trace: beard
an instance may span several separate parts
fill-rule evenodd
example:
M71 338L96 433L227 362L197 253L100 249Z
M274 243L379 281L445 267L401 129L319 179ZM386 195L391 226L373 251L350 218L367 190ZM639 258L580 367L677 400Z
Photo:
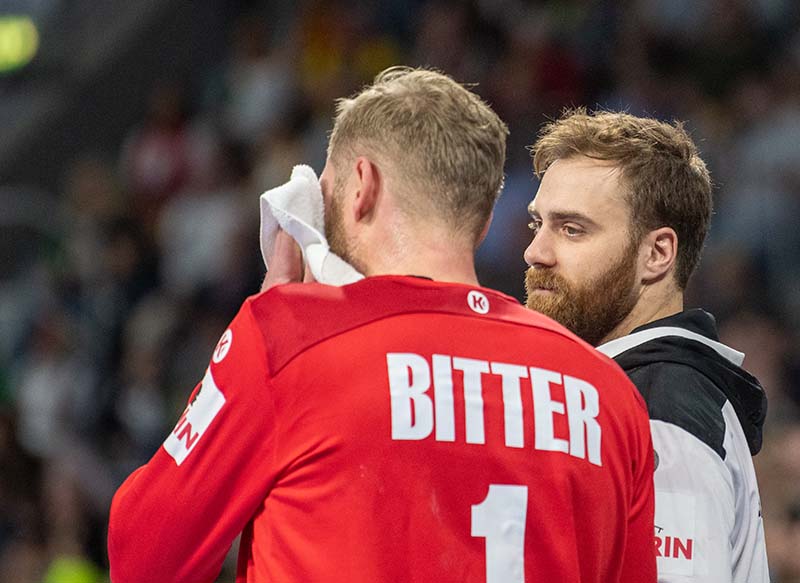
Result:
M527 308L538 311L560 323L591 345L596 346L632 311L637 301L637 294L635 290L635 264L638 246L631 242L625 250L621 258L598 277L579 285L573 285L561 276L545 268L529 268L526 273ZM542 295L533 293L538 287L552 290L550 294Z
M325 235L331 251L362 274L367 275L364 265L356 257L358 247L352 239L347 236L344 224L344 198L343 194L344 184L334 180L333 192L324 211L324 223Z

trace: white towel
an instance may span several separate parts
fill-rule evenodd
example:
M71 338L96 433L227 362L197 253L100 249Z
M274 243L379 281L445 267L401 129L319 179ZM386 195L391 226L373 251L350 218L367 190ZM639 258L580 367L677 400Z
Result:
M273 250L278 228L282 228L299 244L305 261L314 277L319 282L334 285L344 285L363 279L363 275L331 251L324 233L324 204L319 181L313 169L306 165L295 165L290 180L281 186L268 190L260 196L260 209L261 219L260 242L262 257L269 270L268 260Z

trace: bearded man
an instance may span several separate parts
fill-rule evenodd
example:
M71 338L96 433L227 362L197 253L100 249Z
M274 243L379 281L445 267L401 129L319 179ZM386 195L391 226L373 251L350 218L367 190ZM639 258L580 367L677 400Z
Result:
M524 255L529 268L526 275L527 306L559 321L621 365L647 401L657 462L654 477L656 492L655 546L660 582L758 583L769 581L758 488L751 456L759 452L766 409L765 393L757 380L740 367L744 355L719 342L714 317L700 309L684 310L684 289L700 257L712 210L711 179L696 147L682 126L615 112L590 113L577 108L544 127L533 149L534 169L542 183L529 208L533 238Z

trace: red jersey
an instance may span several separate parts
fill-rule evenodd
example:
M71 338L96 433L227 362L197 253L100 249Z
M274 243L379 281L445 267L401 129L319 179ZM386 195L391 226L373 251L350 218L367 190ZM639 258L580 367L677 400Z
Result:
M242 532L237 582L313 582L648 583L657 581L653 537L653 457L647 413L640 396L620 368L558 324L519 305L514 299L489 289L384 275L339 288L312 283L283 285L248 299L214 350L208 370L173 432L148 464L131 475L113 498L109 532L109 553L113 583L212 583L234 538Z

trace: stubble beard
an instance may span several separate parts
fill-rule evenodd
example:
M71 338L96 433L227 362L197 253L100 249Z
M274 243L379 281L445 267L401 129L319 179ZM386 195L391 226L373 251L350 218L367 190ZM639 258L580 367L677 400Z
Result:
M345 230L343 206L344 202L343 191L343 184L335 183L332 195L324 211L324 221L325 235L331 251L362 274L367 275L365 267L357 257L358 247L347 235Z
M636 304L638 298L634 286L637 245L630 243L621 258L600 276L581 285L570 284L566 279L546 268L529 268L526 273L527 307L542 313L555 320L595 347L628 316ZM539 288L545 288L553 291L548 294L532 293Z

